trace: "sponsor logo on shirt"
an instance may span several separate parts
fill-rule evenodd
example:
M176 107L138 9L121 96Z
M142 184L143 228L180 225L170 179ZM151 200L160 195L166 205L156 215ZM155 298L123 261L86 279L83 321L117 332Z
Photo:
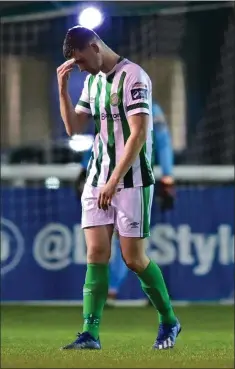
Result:
M101 115L101 119L103 120L107 119L118 120L120 119L120 115L119 113L115 114L107 113L102 113Z
M147 100L148 96L148 90L143 88L134 88L136 89L131 89L131 92L132 100L138 100L142 99Z

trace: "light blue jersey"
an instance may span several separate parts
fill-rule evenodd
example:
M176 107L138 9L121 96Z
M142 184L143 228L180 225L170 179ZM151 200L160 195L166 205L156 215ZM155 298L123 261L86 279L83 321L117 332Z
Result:
M155 155L155 165L160 165L162 172L162 176L168 176L172 175L173 167L173 153L171 139L170 134L164 114L161 108L158 104L154 102L152 107L153 111L153 125L154 133Z

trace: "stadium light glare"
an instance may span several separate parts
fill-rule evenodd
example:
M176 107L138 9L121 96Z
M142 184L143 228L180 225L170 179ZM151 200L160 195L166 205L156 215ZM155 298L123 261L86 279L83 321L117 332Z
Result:
M102 13L96 8L92 7L89 7L85 9L78 15L78 21L80 25L90 29L93 29L97 27L102 23L103 19Z
M87 133L86 135L74 134L69 141L69 146L73 151L77 152L81 152L89 150L92 147L94 139L92 135L88 135Z

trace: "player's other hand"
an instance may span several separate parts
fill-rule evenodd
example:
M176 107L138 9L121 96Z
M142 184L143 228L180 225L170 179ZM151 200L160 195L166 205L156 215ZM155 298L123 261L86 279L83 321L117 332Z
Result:
M67 89L68 80L69 74L72 70L74 65L75 65L75 59L73 58L69 60L68 60L61 65L57 68L57 76L59 91L60 92L66 91Z
M110 181L106 183L106 184L100 191L98 201L98 207L99 209L108 210L108 208L111 204L112 198L116 191L116 184L112 183L112 181Z
M162 212L173 209L174 207L175 198L175 194L174 181L172 177L162 177L162 178L155 186L155 196Z

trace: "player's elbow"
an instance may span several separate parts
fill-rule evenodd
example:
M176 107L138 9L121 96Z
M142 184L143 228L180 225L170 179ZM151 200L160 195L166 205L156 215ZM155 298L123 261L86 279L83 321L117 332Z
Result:
M67 124L66 127L66 132L69 137L73 136L74 135L79 133L78 131L77 133L76 126L73 125L75 124Z
M147 130L143 128L143 129L138 130L138 132L135 132L133 135L133 139L136 143L137 144L140 146L141 146L146 142L147 138Z
M70 127L66 127L66 132L69 137L71 137L73 134L72 129Z
M64 123L65 129L66 132L68 136L72 136L74 133L74 125L73 121L74 121L73 117L69 117L65 116L62 115L62 119Z
M68 136L72 136L76 134L81 134L84 132L87 121L87 117L82 114L79 115L75 114L68 122L66 125L66 131L68 135Z

